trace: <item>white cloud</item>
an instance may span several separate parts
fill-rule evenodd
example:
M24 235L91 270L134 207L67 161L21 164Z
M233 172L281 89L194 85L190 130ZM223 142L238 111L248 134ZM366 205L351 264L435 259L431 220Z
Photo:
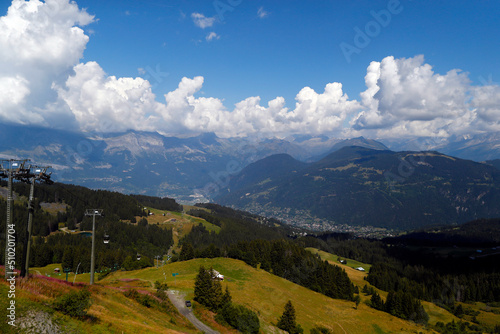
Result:
M474 108L477 115L477 118L474 125L473 125L476 129L484 131L500 131L500 86L496 85L485 85L487 86L474 87L472 91L473 98L471 103Z
M197 77L193 79L183 78L177 89L165 95L167 104L165 110L166 114L173 119L182 119L182 128L193 131L212 131L223 137L244 136L258 133L267 136L285 136L291 133L338 134L342 131L342 123L348 115L360 108L357 101L349 101L347 95L342 92L342 85L338 83L327 84L324 93L320 94L307 87L301 90L296 98L297 102L294 110L290 111L286 108L284 98L280 97L268 102L268 107L260 106L260 97L250 97L236 104L232 111L227 110L220 99L203 97L197 98L194 95L201 90L204 81L203 77Z
M195 25L200 28L204 29L208 27L212 27L215 22L215 17L205 17L204 14L198 13L193 13L192 12L191 17Z
M214 39L218 40L219 38L220 40L220 36L218 35L214 32L210 32L206 37L207 42L208 41L212 41Z
M258 10L258 14L257 12L258 17L262 19L268 16L270 14L266 11L265 11L263 7L260 7Z
M95 18L68 0L26 1L14 0L6 15L0 18L0 121L47 126L88 131L121 131L129 129L174 133L211 131L225 137L257 134L270 137L275 136L285 137L290 134L322 134L339 137L361 135L377 138L407 136L447 137L451 135L489 131L500 131L500 86L490 82L483 86L472 86L466 73L455 69L443 74L435 73L430 65L425 63L423 56L397 59L389 57L369 65L365 79L366 90L360 94L360 101L351 99L345 94L341 83L328 83L322 93L305 86L296 94L294 108L287 108L284 97L277 97L266 103L258 96L251 96L235 104L231 110L225 107L222 99L213 97L197 97L204 84L204 77L183 78L176 89L166 93L164 102L159 102L151 90L151 82L142 78L118 78L108 74L95 62L79 63L89 39L80 27L91 23ZM203 14L193 13L192 18L199 27L204 28L214 24L215 18L206 18ZM206 36L207 41L220 38L212 31ZM149 73L148 68L138 68L139 75Z
M386 57L380 62L372 62L368 68L365 80L367 88L361 95L363 110L352 120L351 124L354 130L365 131L379 137L398 136L447 136L469 130L467 125L476 118L469 101L471 88L467 74L457 70L452 70L444 75L434 73L430 65L424 63L423 55L412 58L393 59L395 57Z
M83 26L93 22L93 17L83 10L79 10L76 4L67 0L28 1L14 0L8 10L7 15L0 17L0 86L0 101L9 101L0 105L0 120L17 122L29 124L52 125L59 117L53 118L61 112L53 109L56 95L52 88L53 83L62 81L71 72L72 68L83 56L83 52L89 39L77 25ZM68 121L64 117L60 120Z
M125 130L131 128L139 130L154 130L156 121L163 106L155 101L155 97L151 90L150 83L142 78L118 78L106 75L101 67L96 62L88 62L74 67L75 74L68 78L63 88L57 87L59 97L70 109L79 125L81 130L88 131L97 131L101 132Z

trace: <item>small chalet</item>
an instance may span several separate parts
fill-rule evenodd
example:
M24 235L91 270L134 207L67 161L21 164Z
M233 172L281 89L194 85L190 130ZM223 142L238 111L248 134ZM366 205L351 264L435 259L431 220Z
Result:
M224 280L224 276L217 271L213 269L212 270L212 279L217 280L223 281Z

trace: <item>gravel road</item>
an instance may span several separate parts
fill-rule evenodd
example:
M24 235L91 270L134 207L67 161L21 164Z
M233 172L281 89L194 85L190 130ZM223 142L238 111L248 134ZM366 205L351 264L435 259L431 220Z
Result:
M190 308L186 307L184 295L182 295L179 291L175 291L169 290L168 292L168 296L171 301L178 310L184 316L198 329L204 333L213 334L220 334L219 332L212 329L197 319Z

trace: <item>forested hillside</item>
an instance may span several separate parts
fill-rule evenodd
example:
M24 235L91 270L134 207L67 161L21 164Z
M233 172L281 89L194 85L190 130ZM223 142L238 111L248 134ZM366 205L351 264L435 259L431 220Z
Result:
M135 269L152 265L154 256L166 254L173 241L171 230L148 224L147 221L135 218L147 215L143 205L167 207L172 210L181 210L181 206L171 199L154 199L147 197L134 197L115 192L88 189L84 187L57 183L53 185L37 185L35 192L35 206L33 222L33 240L30 259L30 266L44 266L51 263L63 263L64 268L70 268L73 272L80 264L79 271L89 272L90 262L91 239L88 234L76 234L69 231L92 231L92 218L84 215L87 209L103 209L104 216L96 218L96 270L107 268L118 268ZM22 254L28 216L26 202L29 195L29 186L22 183L14 183L13 189L17 198L13 211L13 220L16 224L16 254ZM0 233L4 233L6 215L0 215ZM0 209L6 213L6 200L0 200ZM103 240L105 234L109 235L112 242L104 245ZM58 232L60 225L68 227L66 231ZM5 240L0 240L0 246L5 248ZM138 253L142 255L140 262L136 258ZM22 261L17 261L19 266ZM144 200L145 204L139 200Z
M459 302L471 303L475 302L494 303L500 302L500 248L492 247L492 243L499 244L497 240L500 235L498 220L479 220L451 229L446 228L442 231L431 230L382 240L373 240L359 239L340 234L328 234L304 237L297 240L301 245L322 249L342 257L373 264L366 278L367 282L384 291L404 293L411 297L435 303L455 313ZM489 233L489 238L478 239L477 236L484 236ZM470 238L464 238L470 232ZM467 239L471 243L464 243Z
M435 224L456 224L484 217L491 218L500 216L500 170L490 165L456 158L433 151L424 152L377 150L353 146L343 148L314 163L304 166L285 155L269 157L246 167L230 183L229 190L218 198L218 203L272 217L292 216L296 222L306 225L307 217L311 221L318 219L334 224L345 224L351 226L372 226L403 230L415 229Z

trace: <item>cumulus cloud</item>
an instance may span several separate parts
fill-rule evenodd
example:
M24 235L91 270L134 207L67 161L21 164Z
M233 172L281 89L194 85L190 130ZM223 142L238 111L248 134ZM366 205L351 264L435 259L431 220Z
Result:
M486 86L473 87L472 94L473 98L471 99L471 103L474 108L478 118L475 121L474 127L481 130L490 132L491 131L500 131L500 86L496 85L486 85Z
M33 1L14 0L8 10L7 15L0 17L0 102L0 119L4 121L47 125L56 120L54 117L59 111L52 109L56 95L52 88L53 82L60 82L71 72L72 68L83 56L83 52L89 39L79 26L84 26L92 22L94 18L84 10L79 10L77 4L62 0Z
M365 80L367 88L361 95L363 109L351 122L352 130L363 131L374 134L379 137L416 136L434 136L447 137L453 134L470 131L470 124L478 118L474 108L474 103L470 104L471 94L471 86L467 74L459 70L454 69L443 75L434 73L430 64L425 64L423 55L410 58L402 58L386 57L380 62L372 62L368 68Z
M492 82L479 87L471 85L467 73L454 69L444 74L435 73L430 65L425 63L423 56L397 59L390 57L369 64L365 78L366 88L360 95L360 100L351 99L345 94L341 82L327 83L322 93L306 86L297 93L293 108L287 107L285 99L279 96L266 103L258 96L250 96L228 109L219 98L197 96L204 84L204 77L183 78L176 89L165 94L163 102L153 93L150 82L143 78L118 78L105 72L97 62L79 63L89 39L81 27L93 23L94 17L68 0L25 1L14 0L6 15L0 18L0 121L24 124L32 124L86 131L110 132L130 129L178 134L188 132L213 132L222 137L258 135L284 137L291 134L306 134L345 137L360 135L379 138L405 136L447 137L451 135L489 131L500 131L500 87ZM213 24L215 19L194 12L192 18L199 27L205 28ZM209 33L206 40L218 39L218 34ZM138 68L139 75L149 73L148 69Z
M95 131L102 132L117 131L132 128L139 130L154 130L157 117L163 106L156 101L149 82L141 78L117 78L113 76L107 76L101 67L95 62L90 62L83 64L79 64L74 67L74 75L69 76L63 87L57 87L58 96L70 109L79 125L80 129L84 131Z
M208 27L212 27L215 22L215 17L205 17L205 15L201 13L193 13L192 12L191 17L195 25L200 28L204 29Z
M347 95L342 92L342 85L338 83L327 84L323 93L319 94L307 86L296 95L296 106L294 110L289 110L285 106L285 101L283 97L278 97L268 102L268 107L260 106L260 97L250 97L236 104L232 111L227 110L220 99L201 97L197 99L194 95L202 88L204 77L196 77L193 79L183 78L177 89L165 95L166 104L165 113L175 119L183 119L181 126L192 131L212 131L223 137L244 136L258 133L267 136L285 136L290 133L339 134L342 130L342 124L349 114L359 109L359 103L348 99Z

